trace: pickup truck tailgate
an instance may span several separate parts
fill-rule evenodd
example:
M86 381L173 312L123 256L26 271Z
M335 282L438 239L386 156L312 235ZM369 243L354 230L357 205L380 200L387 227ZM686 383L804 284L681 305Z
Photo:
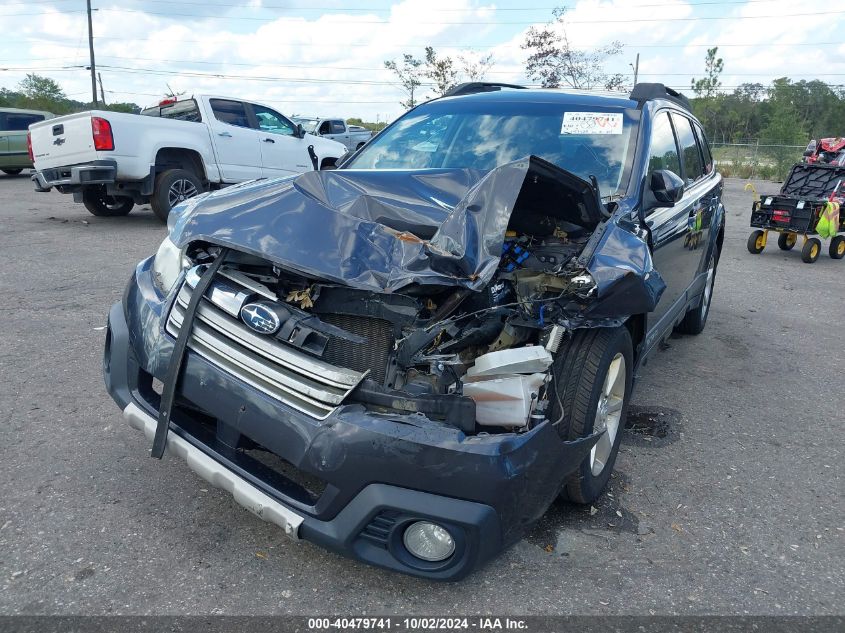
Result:
M34 159L34 165L37 170L78 164L102 158L94 148L90 111L50 119L30 126L31 141Z

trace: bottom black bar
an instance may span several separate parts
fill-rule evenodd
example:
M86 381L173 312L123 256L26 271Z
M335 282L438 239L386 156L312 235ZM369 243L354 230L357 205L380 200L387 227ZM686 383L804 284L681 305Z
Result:
M845 616L524 616L489 615L485 616L392 615L388 616L316 615L305 616L0 616L0 632L12 633L157 633L169 631L207 633L315 633L323 631L385 631L402 632L423 631L517 631L525 633L740 633L835 633L845 630Z

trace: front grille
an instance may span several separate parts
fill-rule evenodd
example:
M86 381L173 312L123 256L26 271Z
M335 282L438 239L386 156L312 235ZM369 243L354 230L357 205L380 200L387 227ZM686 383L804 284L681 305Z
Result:
M393 325L388 321L371 317L340 314L320 314L320 320L367 339L366 343L358 344L339 338L331 337L323 355L324 359L330 363L360 372L370 371L370 376L380 384L384 383L389 355L393 346Z
M197 309L188 348L235 377L284 403L317 419L326 419L364 377L364 372L342 367L309 355L272 337L257 334L211 302L205 294ZM184 283L171 310L165 330L174 337L178 336L192 291L188 283Z

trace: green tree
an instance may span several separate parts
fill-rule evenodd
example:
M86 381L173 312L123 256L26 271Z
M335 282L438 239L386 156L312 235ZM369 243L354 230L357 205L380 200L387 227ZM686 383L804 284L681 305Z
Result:
M567 36L565 20L566 7L559 7L553 10L553 19L541 28L530 27L521 46L523 50L530 51L526 63L526 73L529 78L540 81L543 87L555 88L564 85L578 89L592 89L596 87L603 87L609 90L619 89L623 84L622 74L609 74L604 71L605 61L622 53L622 44L617 41L592 51L582 51L572 47Z
M761 140L764 144L782 146L773 148L772 154L775 160L777 173L783 177L789 168L800 156L800 147L806 144L808 136L806 129L806 123L801 116L795 102L796 94L795 85L787 78L781 78L774 81L768 95L766 123L761 132Z
M712 132L712 119L717 118L720 104L719 91L721 84L720 76L724 69L723 59L717 57L718 47L708 48L705 59L705 77L697 80L694 77L691 81L691 87L697 98L696 114L708 132Z
M467 81L472 82L478 82L483 81L487 73L494 64L492 53L482 56L478 56L471 53L463 53L457 57L461 65L460 72L461 77Z
M50 78L30 73L19 83L19 90L24 96L28 103L28 107L59 113L69 110L67 96L57 82Z
M404 107L410 109L416 106L418 102L416 95L417 90L422 84L421 79L424 72L422 60L415 58L409 54L403 54L402 62L398 64L393 60L387 60L384 62L385 68L393 72L399 80L402 88L408 96L408 99L399 103Z
M435 96L441 96L456 85L457 81L458 73L454 66L453 60L447 56L438 58L433 47L429 46L425 48L425 76L433 81Z

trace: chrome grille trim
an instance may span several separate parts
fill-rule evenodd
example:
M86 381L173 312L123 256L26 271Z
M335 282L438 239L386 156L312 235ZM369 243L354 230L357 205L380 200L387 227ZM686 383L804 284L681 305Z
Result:
M326 419L369 372L360 372L335 366L304 354L274 338L258 335L211 303L205 296L197 310L188 347L195 352L233 376L284 403L317 419ZM191 295L190 287L183 285L168 317L165 330L172 336L177 337L183 321L184 312Z

